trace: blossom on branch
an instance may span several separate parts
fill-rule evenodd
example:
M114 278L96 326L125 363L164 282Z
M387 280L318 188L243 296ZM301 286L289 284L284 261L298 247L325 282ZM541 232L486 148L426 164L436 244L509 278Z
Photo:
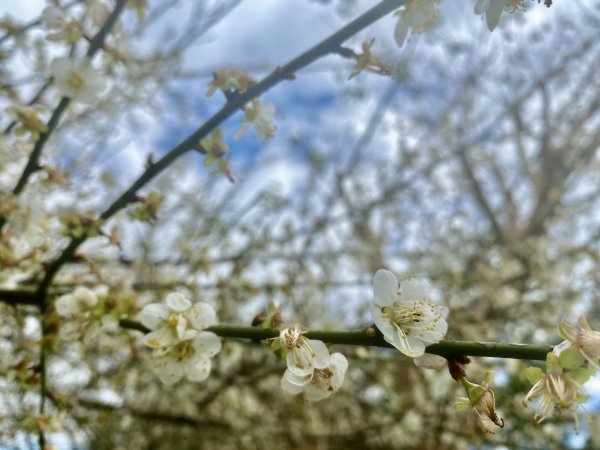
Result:
M271 119L275 112L275 107L271 102L261 106L259 99L256 98L252 100L251 106L245 106L244 108L245 114L242 128L236 133L235 138L238 139L244 136L247 132L250 124L254 126L255 131L258 136L265 139L269 138L273 136L277 128L272 122Z
M491 428L492 424L503 429L505 421L499 417L495 408L495 396L493 391L489 387L493 372L487 372L481 385L469 382L466 378L462 377L460 380L467 394L467 397L460 397L455 403L455 410L468 409L467 414L467 426L469 433L473 434L475 431L480 430L488 434L494 434Z
M211 332L201 332L195 338L182 341L174 345L155 349L153 353L153 367L156 373L162 382L169 385L176 383L184 377L193 382L198 382L203 381L209 376L212 364L210 358L216 355L221 349L222 344L220 338L215 334Z
M525 407L536 397L541 397L534 416L535 421L539 423L567 411L573 412L577 423L577 416L575 412L578 405L586 401L587 397L582 386L594 373L593 366L578 368L570 371L561 366L559 358L554 353L548 353L546 363L546 370L545 374L539 367L529 367L526 372L528 380L534 385L523 401Z
M580 357L581 361L586 360L597 369L600 358L600 332L592 330L585 317L580 317L578 321L579 329L562 320L559 326L559 335L568 342L573 352Z
M424 355L426 345L437 343L443 338L447 330L447 323L445 319L448 313L448 308L432 303L429 298L431 288L427 280L420 278L408 279L399 284L397 279L391 271L381 269L374 275L373 288L375 302L370 304L370 311L376 326L382 333L386 341L394 346L407 356L416 357Z
M329 352L326 345L322 341L306 339L303 335L303 331L296 327L289 327L281 331L279 336L272 347L275 349L282 348L286 354L286 359L288 370L296 376L303 377L311 374L316 369L324 369L328 367L329 361Z
M194 305L180 293L170 293L166 299L166 305L159 303L149 304L140 312L139 319L142 324L153 331L147 334L144 341L147 346L154 348L161 348L175 345L181 342L193 339L203 333L214 334L202 330L217 323L216 313L212 306L206 303L199 302Z
M307 400L312 401L318 401L326 398L337 391L343 383L348 366L347 358L339 352L328 356L328 361L326 367L315 369L312 373L302 376L297 375L288 368L281 379L281 385L282 389L292 394L297 395L304 392ZM316 343L321 341L312 341Z
M106 87L106 83L98 73L93 68L89 59L85 57L78 58L58 57L53 60L50 66L57 87L63 96L70 98L72 100L90 104L94 103Z
M198 302L194 305L180 293L170 293L166 299L166 305L158 303L148 305L140 312L139 321L153 331L145 336L144 343L148 346L155 349L153 353L153 368L163 383L168 384L173 384L184 378L196 382L205 380L210 373L211 367L210 358L216 355L221 349L221 340L217 335L204 329L217 323L216 313L210 304Z

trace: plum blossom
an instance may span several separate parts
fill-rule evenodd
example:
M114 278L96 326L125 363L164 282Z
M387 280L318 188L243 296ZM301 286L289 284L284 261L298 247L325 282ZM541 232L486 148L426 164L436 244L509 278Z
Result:
M490 427L493 424L500 428L504 428L504 420L499 417L495 408L495 397L494 393L489 387L493 372L487 372L481 385L470 382L463 377L460 380L468 396L457 399L455 405L455 409L460 410L468 408L467 415L467 426L469 433L473 434L478 429L489 434L495 434Z
M385 340L394 346L407 356L418 357L424 354L426 346L441 341L447 330L447 323L445 319L448 313L448 308L432 303L428 298L430 294L430 286L427 280L420 278L416 278L405 280L399 285L396 277L391 271L381 269L374 275L373 289L375 300L369 307L375 324L384 336Z
M289 327L280 332L279 340L281 347L286 353L286 360L289 371L299 377L311 375L315 369L327 369L329 362L329 352L326 345L322 341L306 339L303 335L303 331L296 327Z
M561 366L559 359L554 353L547 353L545 374L539 367L529 367L526 372L528 380L534 385L523 400L524 407L536 397L541 397L534 416L535 421L539 423L567 411L573 412L577 421L576 409L579 404L585 402L587 398L582 386L593 374L593 366L571 370L567 370Z
M166 299L166 305L161 303L150 304L144 307L139 316L140 322L153 331L146 335L144 341L147 346L154 348L159 348L171 346L196 338L200 334L205 333L214 334L202 330L217 323L216 313L212 306L206 303L198 302L194 305L180 293L170 293Z
M422 33L428 29L436 23L440 10L438 5L442 0L412 0L403 8L395 13L399 18L395 28L394 37L398 46L402 48L409 30L414 34Z
M78 40L81 36L81 25L79 21L70 19L66 16L63 10L55 6L47 6L42 13L42 23L46 29L52 30L54 31L45 37L50 41L72 43Z
M251 106L244 107L245 114L242 128L236 133L235 138L237 139L243 137L247 132L250 124L253 124L256 134L260 137L265 139L273 136L277 128L272 122L272 118L275 113L275 106L271 103L267 103L261 106L259 99L255 98L252 102Z
M61 28L65 26L67 22L65 18L64 12L59 8L55 6L47 6L42 12L42 22L44 26L49 29L56 29Z
M209 376L212 365L210 358L216 355L221 349L222 344L220 338L214 333L205 331L201 332L192 339L179 342L174 345L158 348L153 351L153 366L154 370L162 382L168 385L174 384L179 381L184 377L193 382L200 382L205 380Z
M168 384L173 384L185 377L191 381L197 382L205 380L211 372L211 357L215 356L221 349L221 340L217 335L204 329L217 323L216 311L210 305L199 301L194 305L180 293L170 293L166 299L166 305L159 303L147 305L141 312L139 318L142 324L153 330L145 336L144 343L153 349L153 368L163 383Z
M85 287L78 287L71 293L63 295L56 300L55 307L57 314L64 317L71 317L89 313L92 308L98 303L98 300L95 292Z
M288 368L281 379L281 385L282 389L292 394L297 395L304 392L306 399L310 401L318 401L326 398L337 391L343 383L345 374L348 367L347 359L340 353L335 353L328 356L328 361L326 367L322 368L315 368L312 373L302 376L297 375ZM316 343L321 341L312 341Z
M574 354L579 357L581 363L586 360L597 369L600 358L600 332L592 330L585 317L580 317L578 321L579 329L562 320L559 326L559 334L565 341L554 349L559 355L562 347L570 347Z
M487 25L490 31L493 31L499 23L502 12L505 11L512 13L519 9L524 9L524 0L477 0L474 10L475 14L485 16Z
M102 78L93 68L89 59L85 57L75 57L71 58L67 57L57 57L52 62L50 66L54 79L55 83L61 94L75 101L91 104L95 102L100 94L104 91L106 84Z

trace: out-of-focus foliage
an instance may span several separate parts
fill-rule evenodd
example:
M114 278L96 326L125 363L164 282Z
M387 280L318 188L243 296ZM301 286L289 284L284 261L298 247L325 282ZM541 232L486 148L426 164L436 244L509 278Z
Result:
M88 212L104 209L137 175L149 154L164 152L163 138L153 141L145 135L149 115L170 129L169 142L185 137L170 115L187 130L208 117L202 102L214 67L195 75L193 94L180 61L209 27L215 28L237 3L229 0L196 7L194 19L150 49L136 49L169 8L155 5L138 25L132 17L118 39L109 39L98 60L112 87L95 108L72 106L45 149L43 166L20 197L9 196L34 144L3 116L0 143L0 212L11 211L0 238L0 289L32 289L40 279L44 263L60 251L73 230L99 230L58 275L50 291L54 299L84 285L99 293L98 315L77 330L49 310L51 353L47 361L48 405L50 439L95 449L292 448L464 449L484 445L494 448L567 448L585 440L587 448L599 448L598 398L581 414L582 434L575 440L572 416L536 425L521 401L530 387L525 375L526 362L480 358L466 367L470 377L479 381L487 370L495 370L494 393L506 427L493 436L469 436L463 415L454 411L454 399L464 393L445 371L424 371L395 351L337 346L350 362L343 389L323 402L310 403L282 392L278 384L286 365L264 346L229 339L215 360L210 378L201 384L184 382L166 388L151 370L150 355L138 332L98 325L101 316L132 317L146 304L162 301L173 290L214 305L221 323L248 323L271 302L282 306L284 320L316 328L344 329L367 325L372 273L385 266L400 276L427 275L450 310L448 336L453 339L556 344L558 320L584 313L598 330L600 170L600 50L598 5L538 21L521 19L495 31L500 38L482 46L475 35L422 36L417 52L393 50L384 59L395 70L394 79L363 73L346 83L353 64L328 58L324 78L332 82L335 107L345 111L346 123L295 121L295 108L289 105L268 150L245 159L237 154L232 132L226 139L238 182L231 184L222 176L209 177L196 153L186 155L150 185L139 202L106 223L96 223ZM40 314L35 307L0 302L0 440L16 448L35 438L38 420ZM27 102L40 89L36 114L46 120L60 97L47 83L49 60L43 34L35 27L1 43L0 87L3 106ZM34 71L24 79L15 79L9 68L25 53ZM285 171L290 181L285 188L262 180L274 171ZM345 19L357 6L353 4L335 6ZM294 91L293 80L277 89Z

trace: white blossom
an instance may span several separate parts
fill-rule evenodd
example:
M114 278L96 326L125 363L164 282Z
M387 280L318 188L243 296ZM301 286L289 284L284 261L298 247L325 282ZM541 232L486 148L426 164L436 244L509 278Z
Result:
M581 385L590 378L593 372L588 368L584 368L572 370L565 370L561 365L557 356L553 353L548 353L545 373L538 367L529 367L526 372L529 380L533 385L523 401L525 406L536 397L540 398L534 417L537 423L561 414L566 411L570 411L574 413L578 405L586 400L587 396Z
M427 280L420 278L409 279L402 282L399 287L398 281L393 273L383 269L377 271L374 277L373 288L375 300L369 307L375 324L384 336L385 340L397 348L406 355L412 357L417 357L424 354L426 346L440 341L444 336L447 330L447 323L445 319L448 313L448 308L432 303L428 298L430 294L430 287Z
M99 27L103 26L110 15L110 8L105 2L98 0L92 0L89 4L87 11L87 15L95 26Z
M183 341L171 346L163 347L154 350L153 355L153 367L156 373L162 382L169 385L176 383L184 377L193 382L199 382L204 380L209 376L212 365L210 358L216 355L221 349L221 341L217 335L211 332L202 331L192 339Z
M238 139L244 136L247 132L250 124L253 124L256 134L260 137L265 139L273 136L276 130L276 126L272 122L272 118L275 113L275 107L273 103L267 103L261 106L258 99L253 99L251 106L244 107L245 114L242 128L236 133L235 138Z
M502 12L505 11L512 13L519 9L524 9L524 4L523 0L477 0L474 10L475 14L485 16L487 25L490 31L494 31L500 20Z
M216 313L210 304L199 302L194 305L180 293L170 293L166 299L166 304L157 303L148 305L141 311L139 319L143 325L153 330L145 336L144 341L146 345L155 349L153 353L153 367L160 379L166 384L173 384L184 378L196 382L205 380L211 372L211 357L215 356L221 349L221 340L217 335L204 329L216 323L217 319Z
M53 60L50 66L54 79L55 83L61 94L73 100L89 104L94 103L105 88L106 84L102 78L93 68L89 59L85 57L78 58L58 57Z
M64 317L71 317L87 313L97 304L98 300L96 294L91 290L85 287L78 287L71 293L61 296L56 300L55 307L57 314Z
M574 351L580 355L580 357L586 360L595 367L598 368L598 363L600 359L600 332L592 330L585 317L580 317L578 321L579 329L563 321L559 325L559 334L565 341L555 347L555 354L559 355L563 347L569 347Z
M326 398L339 389L343 383L345 374L348 367L347 359L340 353L329 354L326 367L315 369L312 373L302 376L297 375L288 368L281 379L281 385L282 389L292 394L296 395L304 392L307 400L314 401L318 401ZM316 343L321 341L312 341Z
M59 8L55 6L48 6L43 10L42 15L42 22L44 26L49 29L56 29L63 28L67 22L65 18L64 12Z
M286 360L289 371L300 377L310 375L314 369L325 369L329 361L329 352L326 345L321 341L308 339L303 336L303 332L298 327L289 327L281 331L279 339L282 347L286 352Z
M141 323L153 331L147 334L144 341L147 346L154 348L168 347L195 338L204 329L217 323L217 317L213 307L206 303L199 302L194 305L180 293L170 293L166 299L166 305L161 303L149 304L140 312L139 319Z
M402 47L405 41L409 30L414 34L421 33L431 27L436 22L440 11L438 5L442 0L411 0L404 8L395 13L399 18L395 28L394 37L398 46Z
M504 428L504 420L498 416L495 406L495 397L494 393L489 387L492 377L492 371L487 372L481 385L470 382L463 377L460 380L467 394L467 397L460 397L455 403L455 410L467 409L467 428L470 434L474 434L478 429L488 434L494 434L492 424L500 428Z

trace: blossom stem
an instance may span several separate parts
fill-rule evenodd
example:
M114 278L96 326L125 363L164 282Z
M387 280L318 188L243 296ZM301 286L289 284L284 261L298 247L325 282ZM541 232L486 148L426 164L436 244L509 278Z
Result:
M545 361L547 353L552 351L553 345L523 344L513 344L494 342L462 341L444 340L427 347L427 352L444 357L468 356L491 357ZM373 333L373 328L369 328L350 330L322 331L318 330L308 331L304 334L305 338L319 340L332 344L357 345L393 348L379 333ZM256 327L236 325L217 325L205 329L225 338L233 338L257 340L263 340L278 337L280 333L280 329L265 329ZM120 323L121 327L146 332L151 331L140 323L129 319L122 319Z

